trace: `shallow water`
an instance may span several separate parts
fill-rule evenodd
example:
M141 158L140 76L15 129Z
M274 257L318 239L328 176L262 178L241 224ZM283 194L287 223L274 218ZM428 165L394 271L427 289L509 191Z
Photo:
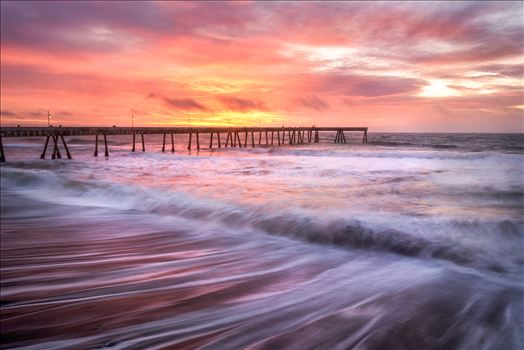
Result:
M524 150L523 135L425 134L369 134L369 144L360 144L356 134L350 144L334 145L326 135L320 144L194 151L188 155L185 138L177 138L176 154L160 152L162 138L146 135L146 152L130 152L130 136L111 136L109 158L92 156L93 140L81 136L68 139L74 160L39 160L43 139L4 139L8 163L1 166L1 314L2 346L54 349L111 347L116 348L235 348L478 349L521 349L524 345L524 224Z

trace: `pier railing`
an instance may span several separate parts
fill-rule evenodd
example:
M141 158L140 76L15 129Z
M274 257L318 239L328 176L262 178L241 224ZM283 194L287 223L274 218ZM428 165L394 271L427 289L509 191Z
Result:
M136 151L136 138L139 134L141 138L142 151L145 151L145 139L144 135L157 134L163 135L162 153L166 151L166 135L170 136L171 152L175 152L175 134L188 134L188 150L195 148L201 150L200 135L209 134L209 148L222 147L222 140L220 134L227 134L223 147L254 147L258 145L277 146L310 143L319 143L319 132L337 132L333 143L347 143L344 132L363 132L362 142L367 143L367 127L1 127L0 132L0 161L5 162L5 156L2 139L4 137L46 137L44 147L40 157L45 160L48 146L50 141L53 149L51 156L52 159L62 158L59 147L61 141L68 159L72 159L65 137L70 136L95 136L94 151L94 156L98 156L98 150L99 136L103 137L104 143L104 154L107 158L109 154L107 139L109 135L132 135L132 152ZM254 141L258 135L258 143ZM193 144L193 134L196 138ZM212 142L216 135L216 142Z

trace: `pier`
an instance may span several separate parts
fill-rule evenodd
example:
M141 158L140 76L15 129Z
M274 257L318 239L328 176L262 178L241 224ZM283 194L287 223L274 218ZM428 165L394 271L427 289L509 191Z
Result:
M45 160L48 148L52 148L51 159L61 159L60 145L68 159L72 159L65 137L72 136L94 136L94 147L93 154L96 158L98 154L99 137L103 139L104 145L104 156L109 158L108 137L112 135L131 135L130 142L130 152L136 152L136 138L140 136L141 151L145 152L146 146L145 135L163 135L162 152L169 148L169 152L175 152L175 135L184 134L188 135L187 150L201 150L200 136L209 134L209 143L208 148L236 147L279 146L310 143L319 143L319 132L336 132L333 143L347 143L344 132L363 132L362 142L367 143L368 127L1 127L0 132L0 161L5 163L6 159L2 139L9 137L46 137L40 158Z

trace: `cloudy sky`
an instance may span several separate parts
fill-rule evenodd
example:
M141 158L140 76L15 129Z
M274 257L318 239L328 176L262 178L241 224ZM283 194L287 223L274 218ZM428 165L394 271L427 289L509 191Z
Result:
M523 132L524 3L520 2L322 2L20 2L1 1L1 125L43 125L47 123L47 110L51 111L54 123L65 125L130 125L134 113L137 125L277 125L368 126L374 131Z

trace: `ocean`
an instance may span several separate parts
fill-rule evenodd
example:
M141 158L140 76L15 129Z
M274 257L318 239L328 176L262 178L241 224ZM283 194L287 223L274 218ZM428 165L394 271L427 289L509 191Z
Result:
M207 149L207 140L201 139L202 151L187 151L187 137L175 135L176 153L161 152L161 136L146 135L146 152L131 152L131 136L109 136L110 157L93 157L94 137L69 137L68 143L73 159L39 160L44 138L3 138L8 163L1 164L1 348L52 349L196 349L524 349L524 134L453 134L369 133L369 143L361 144L361 135L346 135L349 144L333 144L334 135L321 135L320 143L273 147Z

